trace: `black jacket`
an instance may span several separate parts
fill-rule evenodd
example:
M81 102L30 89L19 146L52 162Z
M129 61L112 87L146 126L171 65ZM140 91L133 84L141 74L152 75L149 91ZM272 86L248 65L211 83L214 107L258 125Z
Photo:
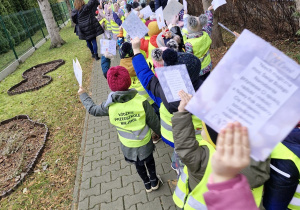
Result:
M95 12L99 3L97 0L89 0L89 1L86 5L85 4L79 12L75 8L72 12L72 21L76 24L75 28L75 32L78 37L79 35L79 39L84 40L90 40L97 37L98 36L105 32L97 20L95 16Z
M163 10L166 6L168 2L168 0L155 0L155 12L159 7L163 6L162 7Z

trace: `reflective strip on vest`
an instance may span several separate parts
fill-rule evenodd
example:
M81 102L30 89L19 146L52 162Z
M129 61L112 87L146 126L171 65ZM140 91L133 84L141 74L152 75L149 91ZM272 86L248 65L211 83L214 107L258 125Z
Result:
M290 203L290 205L296 206L300 207L300 198L293 197Z
M175 191L174 192L178 198L182 201L184 201L186 196L187 195L178 188L180 187L176 187Z
M296 155L288 148L283 144L281 143L279 143L272 152L271 155L271 159L278 159L285 160L289 160L293 161L297 168L300 173L300 158ZM295 209L300 210L300 179L295 193L289 205L288 206L289 209Z
M126 138L132 140L143 140L147 134L149 130L149 127L146 125L143 129L138 131L134 131L133 133L128 133L130 132L123 131L119 128L117 128L117 131L121 137Z
M197 210L205 210L207 209L206 205L203 204L195 199L191 196L190 196L187 202L187 204L188 206L183 209L186 209L187 210L191 208Z
M148 93L147 92L146 90L142 91L138 91L138 92L140 95L144 95Z
M111 25L111 29L114 34L119 34L119 27L117 23L114 22L116 21L112 20L110 21Z
M171 126L161 119L161 126L167 130L171 132L172 132L172 126ZM201 135L201 130L195 130L195 135Z

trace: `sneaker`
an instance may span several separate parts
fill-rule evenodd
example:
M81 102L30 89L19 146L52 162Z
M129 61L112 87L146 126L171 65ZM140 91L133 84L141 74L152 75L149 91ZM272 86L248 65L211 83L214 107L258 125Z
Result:
M157 178L154 180L150 180L151 184L152 191L153 190L157 190L159 187L159 179Z
M144 183L147 194L148 193L152 192L152 190L151 183L149 182L145 183Z
M153 143L156 144L161 140L160 136L154 133L153 133L151 138L152 138Z

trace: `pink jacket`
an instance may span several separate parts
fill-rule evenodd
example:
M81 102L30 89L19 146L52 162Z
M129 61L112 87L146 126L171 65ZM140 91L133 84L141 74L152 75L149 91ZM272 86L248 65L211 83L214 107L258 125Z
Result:
M210 184L207 185L209 191L204 194L204 197L208 210L242 210L240 209L247 210L256 210L258 209L256 205L246 177L243 175L239 175L236 177L228 181L220 183Z

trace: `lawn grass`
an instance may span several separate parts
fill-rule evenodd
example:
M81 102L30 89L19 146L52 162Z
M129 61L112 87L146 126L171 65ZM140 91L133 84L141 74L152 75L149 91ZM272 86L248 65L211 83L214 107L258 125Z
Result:
M0 201L0 209L70 209L72 198L78 157L79 153L85 114L85 110L82 105L77 94L78 85L73 72L72 59L76 57L78 58L83 69L83 83L86 88L89 83L93 60L85 42L81 40L73 33L74 29L68 24L60 33L66 44L59 48L49 50L50 39L29 58L11 75L4 80L0 82L0 121L22 114L28 115L34 121L45 123L49 127L50 135L46 142L45 148L34 169L35 172L27 176L24 182L11 194ZM27 69L35 65L51 61L58 59L64 59L66 63L53 72L47 73L54 79L50 84L34 92L28 92L18 95L8 96L7 91L10 87L16 84L22 80L21 74ZM43 171L42 163L49 165L47 169ZM23 195L23 188L27 188L28 192Z

